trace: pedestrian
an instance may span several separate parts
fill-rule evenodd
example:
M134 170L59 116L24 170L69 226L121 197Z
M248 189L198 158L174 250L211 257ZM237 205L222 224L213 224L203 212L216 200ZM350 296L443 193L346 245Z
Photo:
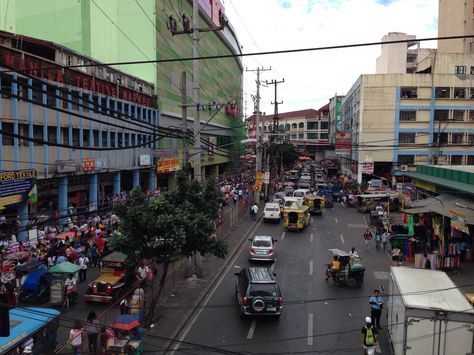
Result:
M87 334L88 342L89 354L96 355L98 354L98 347L97 345L100 328L96 313L94 311L90 311L86 319L87 323L84 328L85 333Z
M371 230L369 229L371 228L367 228L367 229L363 236L365 241L366 250L369 250L369 241L372 239L373 235Z
M366 317L365 319L365 323L366 323L362 329L362 338L361 345L364 352L364 355L368 355L370 350L370 354L374 353L377 342L378 332L376 328L372 325L372 321L371 317Z
M107 342L108 336L106 332L106 328L104 327L102 327L100 331L99 341L100 353L101 355L107 353Z
M376 250L379 251L381 250L381 235L379 230L377 228L376 234L375 232L375 236Z
M383 233L381 238L382 242L382 249L384 253L385 251L386 253L389 240L389 234L387 230L386 229Z
M255 222L258 213L258 209L259 209L257 204L255 202L253 206L252 205L253 215L253 219Z
M342 207L346 207L346 203L347 199L346 195L343 195L341 201L341 203Z
M89 251L91 258L91 267L95 267L98 266L99 262L99 258L100 254L97 247L95 243L93 243L90 248Z
M431 269L431 261L426 252L425 254L424 252L423 257L423 268L426 269Z
M81 349L83 338L83 329L81 323L78 321L76 321L75 325L70 331L69 336L69 340L72 346L73 354L76 355L80 355L81 353Z
M252 219L254 219L253 213L254 215L253 208L253 203L249 205L249 215L250 219L254 220Z
M396 246L395 246L391 249L392 259L392 265L394 265L399 266L401 250Z
M237 203L238 199L238 195L236 194L234 194L233 199L234 205Z
M87 272L87 267L89 263L89 259L86 255L82 254L78 261L78 263L81 268L79 271L79 282L82 282L86 280Z
M130 308L128 302L126 298L123 298L121 302L120 303L120 312L122 315L125 314L130 314Z
M384 299L380 296L380 292L377 288L376 290L375 288L373 296L369 298L369 302L371 309L371 313L372 325L378 329L382 329L380 325L380 319L384 303Z
M138 269L137 268L138 278L139 278L141 287L144 289L146 288L146 281L147 271L147 266L145 266L143 262L140 262Z
M239 188L238 193L239 200L242 200L243 198L243 192L242 188Z

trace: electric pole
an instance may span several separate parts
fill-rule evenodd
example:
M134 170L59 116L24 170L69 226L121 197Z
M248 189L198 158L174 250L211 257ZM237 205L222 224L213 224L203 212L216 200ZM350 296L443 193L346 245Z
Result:
M247 72L257 72L257 81L256 79L257 89L256 96L254 96L255 106L255 115L256 115L255 119L256 139L256 159L255 178L256 180L257 175L262 169L262 137L261 135L263 130L261 131L259 126L260 120L260 84L261 86L260 78L260 73L266 71L270 71L271 67L266 69L262 67L258 67L254 70L250 70L246 69ZM256 191L255 201L259 201L260 193Z
M188 139L187 116L187 94L186 71L182 71L181 81L182 103L182 129L183 151L183 168L187 175L189 174L188 168L189 158Z

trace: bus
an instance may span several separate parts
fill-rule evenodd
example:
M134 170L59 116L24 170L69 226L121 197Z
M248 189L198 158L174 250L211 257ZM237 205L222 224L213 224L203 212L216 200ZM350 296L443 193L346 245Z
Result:
M396 195L384 193L378 194L367 194L357 195L357 205L358 211L364 213L369 212L379 205L383 206L385 210L389 209L393 211L394 210L398 210L400 203L399 199Z
M25 347L30 346L33 354L47 355L55 353L56 343L56 336L59 325L59 319L60 311L55 309L38 307L32 307L22 308L21 307L9 309L10 327L10 336L6 337L0 337L0 354L7 355L11 355L22 354Z

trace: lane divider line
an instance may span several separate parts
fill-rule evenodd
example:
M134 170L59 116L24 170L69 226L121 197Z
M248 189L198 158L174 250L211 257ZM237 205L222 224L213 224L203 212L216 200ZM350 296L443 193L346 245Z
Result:
M309 276L312 276L313 274L313 263L312 259L309 263Z
M339 222L337 217L334 217L335 223L338 223Z
M247 335L247 339L252 339L254 334L257 322L257 320L255 319L253 319L251 324Z
M313 345L313 313L309 313L308 316L308 320L307 339L307 344L309 345Z
M285 236L286 232L283 232L281 236L281 240L283 240Z
M270 268L272 273L273 273L277 260L277 259L276 257L272 265L271 264L271 268Z
M340 237L342 244L345 244L344 238L342 234L340 234Z
M314 241L314 237L312 232L310 235L310 242L313 242Z

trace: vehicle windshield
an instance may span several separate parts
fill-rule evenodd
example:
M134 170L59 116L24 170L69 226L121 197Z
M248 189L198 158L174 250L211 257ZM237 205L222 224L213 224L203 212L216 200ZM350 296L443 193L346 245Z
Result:
M252 245L255 247L271 247L271 241L267 239L255 239Z
M294 192L293 196L296 197L304 197L305 195L305 193L301 191L298 191Z
M250 296L271 296L276 297L278 294L276 285L274 283L268 284L261 283L257 284L252 284L250 290Z
M276 207L270 206L272 207L267 207L266 206L265 211L279 211L279 209L280 208Z

